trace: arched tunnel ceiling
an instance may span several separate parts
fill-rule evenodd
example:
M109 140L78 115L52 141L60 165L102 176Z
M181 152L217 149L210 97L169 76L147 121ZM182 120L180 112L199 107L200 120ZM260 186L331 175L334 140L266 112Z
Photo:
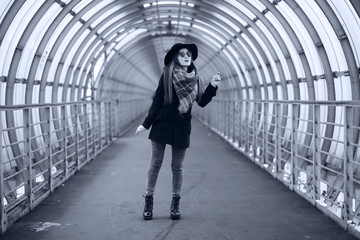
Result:
M199 57L195 63L203 80L208 82L212 75L218 71L222 74L223 84L218 94L234 98L255 99L308 100L359 100L359 89L360 23L359 16L360 2L356 0L236 0L213 1L197 0L163 1L136 0L132 1L104 0L3 0L0 9L0 75L1 105L75 101L100 98L134 98L152 95L163 68L163 57L175 42L196 43L199 49Z

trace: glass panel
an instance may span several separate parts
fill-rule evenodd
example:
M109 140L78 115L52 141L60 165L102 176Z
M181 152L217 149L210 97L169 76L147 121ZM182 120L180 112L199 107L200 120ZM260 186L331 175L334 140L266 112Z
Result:
M263 61L263 59L262 57L255 46L254 46L252 42L246 35L247 34L242 34L242 36L244 39L248 44L252 50L255 55L254 60L254 65L257 77L257 79L260 85L264 83L263 78L262 80L262 76L260 73L259 64L261 64L263 69L267 70L267 69ZM256 58L257 60L259 63L256 62ZM249 53L250 55L250 50Z
M294 100L294 89L293 84L292 85L291 83L286 85L287 87L288 100Z
M102 24L104 25L100 27L98 31L99 34L100 32L100 34L109 27L109 26L118 21L118 25L124 24L126 22L124 21L120 23L119 22L120 19L124 17L124 15L120 15L111 19L107 22L106 23L102 22L98 24ZM115 25L117 26L112 26L113 29L117 29L119 26ZM108 34L114 32L110 30ZM93 26L95 27L94 23ZM135 24L134 22L133 24Z
M324 79L319 79L315 81L314 80L314 85L316 97L316 100L328 100L327 88L326 80Z
M265 10L267 8L261 3L259 2L261 1L255 0L246 0L255 7L261 12Z
M247 83L249 85L247 86L252 86L250 77L246 67L245 63L240 60L239 63L240 66L244 75L240 74L238 75L241 83L241 86L245 87Z
M211 45L215 46L216 48L221 49L222 47L222 45L216 41L211 37L210 37L206 34L201 34L201 37L207 39L205 40L211 42ZM193 25L193 28L200 30L202 33L202 30L205 28L200 27L197 25Z
M307 15L313 24L321 39L323 43L331 65L332 71L344 71L348 70L345 57L343 51L336 34L335 34L334 30L326 17L323 12L315 2L309 1L298 1L298 3L303 10Z
M76 14L80 11L90 3L94 0L82 0L72 9Z
M39 63L35 77L35 80L41 80L43 72L49 52L45 50L42 55Z
M82 17L83 20L87 21L95 14L108 5L112 2L114 1L112 0L103 0L97 3L99 4L96 5L92 5L91 9L88 10ZM119 5L114 6L116 7L112 7L117 10L121 8L120 7ZM102 16L99 18L104 19Z
M288 5L284 2L280 2L277 6L278 9L287 20L293 30L297 36L303 48L311 69L312 75L320 75L324 73L321 65L321 61L317 52L317 50L306 28L302 23L302 22Z
M241 85L243 86L243 79L241 79L241 74L239 70L237 64L236 66L236 62L234 62L234 58L237 59L239 58L235 56L231 57L230 57L231 52L231 51L225 51L224 50L224 54L227 58L227 59L231 64L237 75L238 76L240 76L240 79L242 83ZM232 51L234 51L233 50L231 47ZM229 52L230 52L229 54L228 52ZM229 49L229 46L228 47Z
M102 14L101 15L101 16L96 19L91 25L92 29L93 28L99 24L101 22L112 14L115 13L115 12L120 10L121 8L118 4L117 6L112 8L106 12ZM120 14L117 15L121 16L119 15L123 16L126 14L124 13ZM92 13L94 14L97 12ZM89 16L90 17L93 15Z
M272 48L274 48L274 51L277 55L280 61L285 75L285 79L289 80L291 77L287 62L283 53L278 43L275 39L272 34L269 30L261 21L257 21L256 23L259 28L260 28L264 35L264 37L266 37L270 43ZM272 67L275 66L275 62L272 61L274 61L273 58L271 58L269 59ZM298 67L302 68L302 65L300 61L299 56L297 56L299 64ZM265 46L267 45L266 43ZM278 81L280 80L275 80Z
M356 61L357 61L357 66L359 66L360 64L360 48L359 44L360 40L360 19L355 10L350 2L351 1L338 1L330 0L329 3L331 7L332 7L347 35L354 52Z
M229 51L230 51L231 55L233 55L235 59L239 59L240 57L238 53L239 52L235 50L232 45L228 45L226 46Z
M86 59L82 59L84 55L85 54L90 50L89 48L93 41L95 41L96 37L97 36L92 36L90 40L86 44L79 55L75 65L76 69L78 67L80 67L79 76L78 74L78 79L73 79L76 80L76 85L80 85L81 75L82 74L84 69L84 65L79 65L81 60L82 60L82 63L86 62Z
M0 82L0 105L5 105L5 99L6 91L6 87L7 83L5 82Z
M38 47L44 35L48 29L48 27L52 24L58 13L62 10L57 3L54 3L43 16L38 23L32 32L26 43L22 53L22 56L19 63L17 75L17 78L27 78L32 63L32 59L35 55Z
M83 42L90 32L90 30L89 29L85 29L85 30L82 34L76 41L72 47L71 45L71 49L73 50L70 50L67 57L67 61L70 61L65 64L66 67L64 67L63 72L68 70L68 66L72 64L71 63L76 59L80 57L77 55L78 51L84 43ZM70 84L74 83L73 82L73 78L71 75L71 79L69 83Z
M62 98L63 90L64 89L63 86L59 86L57 90L57 99L58 97L57 102L63 102Z
M11 6L15 1L16 0L2 0L2 2L0 6L0 23L2 22L6 14L10 8Z
M59 36L67 25L71 20L72 19L72 15L68 14L63 19L49 40L42 55L42 59L43 58L41 61L44 59L44 63L46 63L45 59L46 60L52 49L52 48ZM42 69L39 65L39 69L37 71L37 79L41 79L42 76L39 74L42 74L43 68L42 66ZM48 81L53 81L53 78L48 78ZM60 57L59 55L58 58ZM52 61L55 62L57 61ZM56 64L51 64L54 65Z
M334 83L336 91L335 90L336 100L352 100L351 91L350 92L351 86L351 81L349 76L342 76L340 77L334 78Z
M46 86L45 89L45 103L52 103L52 86Z
M243 70L244 70L245 78L246 82L248 86L252 86L253 85L251 79L251 78L248 71L249 68L253 67L254 63L256 66L256 62L255 64L254 59L250 53L249 55L249 51L245 46L242 41L241 41L237 38L236 40L242 47L246 53L247 55L242 57L246 58L244 59L251 61L246 65L242 66ZM251 66L246 66L249 65Z
M270 65L274 72L276 71L276 74L274 75L278 76L276 65L267 46L266 45L258 35L252 28L249 28L248 30L257 41L258 43L261 47L265 54L267 59L265 59L269 61ZM264 62L262 57L259 58L263 69L264 70L265 78L266 83L270 83L271 81L270 75L269 74L268 69L265 63ZM279 77L278 79L277 77L276 81L280 81Z
M40 86L41 85L34 85L33 88L32 103L34 104L39 103Z
M18 83L17 82L14 86L14 90L13 101L14 105L21 104L25 104L25 90L26 84Z
M268 95L268 99L270 100L274 100L273 91L273 90L272 86L267 86ZM269 113L271 112L270 110Z
M94 67L94 77L95 81L97 81L100 75L101 71L102 68L105 62L105 56L103 53L99 58Z
M278 97L277 100L283 100L283 94L282 87L278 85L277 86L277 93Z
M4 37L1 43L0 50L0 76L7 76L9 69L15 50L22 35L29 23L32 18L37 11L41 6L45 0L34 1L25 1L23 5L17 13L9 27L9 28Z
M230 15L232 17L238 22L242 25L245 26L249 24L243 19L239 17L236 13L232 11L232 9L227 8L220 4L214 4L215 7ZM232 4L232 7L234 7L240 10L240 11L246 15L251 19L255 18L255 15L250 11L246 8L242 7L244 6L240 4L236 1L234 1L230 4Z
M194 20L188 20L191 22L188 24L192 24L194 22L198 22L207 26L210 28L215 29L219 29L224 30L230 35L234 35L234 30L230 28L226 25L222 25L220 21L214 21L210 20L206 21L205 19L205 22L201 20L196 19Z
M200 26L196 24L194 24L193 27L202 31L206 33L214 38L220 42L221 42L222 45L225 45L227 41L219 36L219 34L213 30L213 31L210 30L204 27ZM202 22L200 21L194 20L196 21L194 22ZM207 25L209 24L203 23L201 24ZM209 27L210 29L210 26Z
M216 13L212 13L216 19L217 18L218 18L224 22L229 25L229 27L233 29L233 31L238 32L240 32L240 28L239 28L234 24L226 18L221 15Z
M307 83L305 82L300 82L299 84L300 100L309 100L308 94L308 90Z
M282 26L278 20L271 12L267 12L265 15L267 19L271 22L283 40L287 48L294 63L297 73L298 77L301 78L305 77L304 71L301 63L300 58L292 41L285 30Z
M139 35L143 33L145 33L148 31L145 29L136 29L136 30L127 35L121 42L121 44L119 44L116 46L116 50L117 48L119 51L119 47L121 47L125 45L127 43L135 38Z
M76 32L84 25L79 22L76 22L72 28L67 34L61 43L61 44L58 49L56 55L55 53L54 59L52 63L52 65L50 69L50 73L48 74L52 74L52 71L53 71L58 67L54 64L55 62L57 66L59 60L63 57L62 55L65 51L67 47L68 47L70 42L74 36L72 33ZM64 83L65 78L63 77L66 77L62 75L59 82L62 83ZM66 68L69 66L65 65L64 64L64 68ZM66 63L68 64L68 61L66 62L66 59L64 59ZM53 73L54 75L55 73L55 72Z

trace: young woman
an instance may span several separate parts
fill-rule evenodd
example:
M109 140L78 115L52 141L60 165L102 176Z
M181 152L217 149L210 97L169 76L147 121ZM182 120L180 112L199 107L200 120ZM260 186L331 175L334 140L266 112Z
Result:
M153 195L157 179L163 160L166 143L172 146L172 162L171 164L173 176L172 183L172 201L170 211L171 219L175 220L180 218L179 204L183 179L183 163L186 150L189 146L190 141L191 123L191 111L193 102L196 101L199 106L204 107L211 101L212 97L216 95L217 88L221 80L219 73L215 74L205 91L193 61L199 56L196 44L189 44L175 43L166 55L164 61L165 66L162 74L147 116L142 124L136 129L136 134L151 127L149 138L152 144L152 155L150 165L147 174L145 201L143 216L145 220L151 220L153 215Z

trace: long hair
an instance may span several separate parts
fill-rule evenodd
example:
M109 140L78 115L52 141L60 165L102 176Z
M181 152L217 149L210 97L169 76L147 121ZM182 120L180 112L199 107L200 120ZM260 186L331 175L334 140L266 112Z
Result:
M163 72L164 92L164 102L165 104L169 104L172 102L173 98L173 80L172 73L173 75L173 70L175 67L176 66L180 66L180 64L177 57L178 55L179 54L174 54L174 56L168 64L164 66ZM189 67L188 68L188 72L190 72L194 69L196 74L197 72L197 70L191 59L191 63Z

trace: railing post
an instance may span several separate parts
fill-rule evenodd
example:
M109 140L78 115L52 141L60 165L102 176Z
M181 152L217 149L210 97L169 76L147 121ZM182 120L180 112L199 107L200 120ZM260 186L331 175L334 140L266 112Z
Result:
M320 136L320 106L314 103L313 108L313 114L314 118L313 125L313 185L314 189L313 194L314 204L318 198L319 199L322 193L319 193L320 189L321 172L320 163L321 159L321 155L319 151L321 148L321 139L317 137Z
M67 149L67 118L66 109L66 105L62 105L61 108L61 120L62 126L63 142L63 148L62 148L64 151L64 167L65 179L68 179L68 172Z
M32 136L31 131L31 113L32 109L28 108L24 108L26 109L23 109L23 122L24 126L23 131L25 141L24 144L24 158L23 156L24 162L24 168L28 169L27 170L24 174L28 177L27 178L24 183L25 191L25 193L28 199L27 200L26 208L30 210L33 202L34 202L34 196L32 192L34 175L32 168L31 149L31 140ZM28 186L26 185L26 181L28 181Z
M280 138L281 130L279 126L280 126L281 122L281 115L280 117L281 109L281 103L276 102L275 105L276 110L275 111L275 155L275 160L273 164L273 172L276 177L277 177L279 168L281 154L280 150L281 146L281 142Z
M1 212L0 213L1 229L1 233L3 233L6 231L7 219L7 218L4 205L5 205L4 192L4 177L3 152L2 142L3 128L2 120L3 116L3 111L0 111L0 204L1 202L0 208Z
M295 164L296 156L298 153L298 146L297 142L298 134L297 136L298 122L297 117L300 110L299 107L300 106L296 103L292 103L294 104L291 104L292 109L291 130L291 157L290 161L291 171L289 178L290 182L290 189L292 190L294 189L295 179L297 174L296 173L297 170Z
M268 132L268 126L267 122L268 118L268 109L269 107L267 102L264 102L263 105L263 114L264 112L263 121L263 137L262 142L263 146L262 159L262 166L264 167L267 161L267 155L266 157L267 150Z
M245 153L249 154L249 125L250 117L249 119L250 109L249 111L250 106L249 101L244 100L246 101L245 104L245 119L244 117L245 121Z
M75 146L76 156L76 165L77 170L80 170L81 166L80 159L79 142L80 137L79 139L80 121L80 117L79 113L80 109L80 105L81 104L77 103L75 105L76 112L75 119L75 125L74 130L76 134L75 135L76 142Z
M345 106L345 111L344 132L345 134L344 139L344 190L343 215L343 219L347 227L348 220L352 220L351 218L351 214L353 202L353 175L354 171L353 167L354 155L353 157L354 151L354 146L353 148L354 141L352 129L354 125L354 114L352 106Z
M47 130L47 134L44 139L45 141L45 145L47 145L48 146L45 151L45 158L48 158L49 164L48 174L49 176L49 188L50 192L53 192L54 189L53 184L52 170L53 166L52 155L51 134L51 125L52 121L50 111L51 111L51 107L47 106L49 107L45 107L44 111L47 121L47 122L45 125L45 126Z
M92 159L95 159L96 155L96 127L97 129L96 123L96 119L94 118L98 117L96 115L97 112L95 111L96 109L96 104L97 104L96 102L92 102L91 109L92 107L91 115L92 113L92 130L91 128L92 133L93 143L92 142L93 152Z
M108 128L109 138L108 138L110 142L112 141L113 137L113 132L112 130L114 122L113 123L112 116L113 116L112 111L112 101L109 101L108 104L108 114L109 124Z
M252 157L254 162L258 161L257 160L256 157L257 159L257 121L258 113L257 108L258 110L258 102L254 101L253 104L253 111L251 115L253 120L252 129L253 133L252 138L252 145L253 143L252 152Z
M84 126L85 142L85 149L86 163L90 161L89 144L89 134L88 130L89 120L88 107L88 103L85 103L82 105L84 109L84 115L85 123L84 121L85 128Z

